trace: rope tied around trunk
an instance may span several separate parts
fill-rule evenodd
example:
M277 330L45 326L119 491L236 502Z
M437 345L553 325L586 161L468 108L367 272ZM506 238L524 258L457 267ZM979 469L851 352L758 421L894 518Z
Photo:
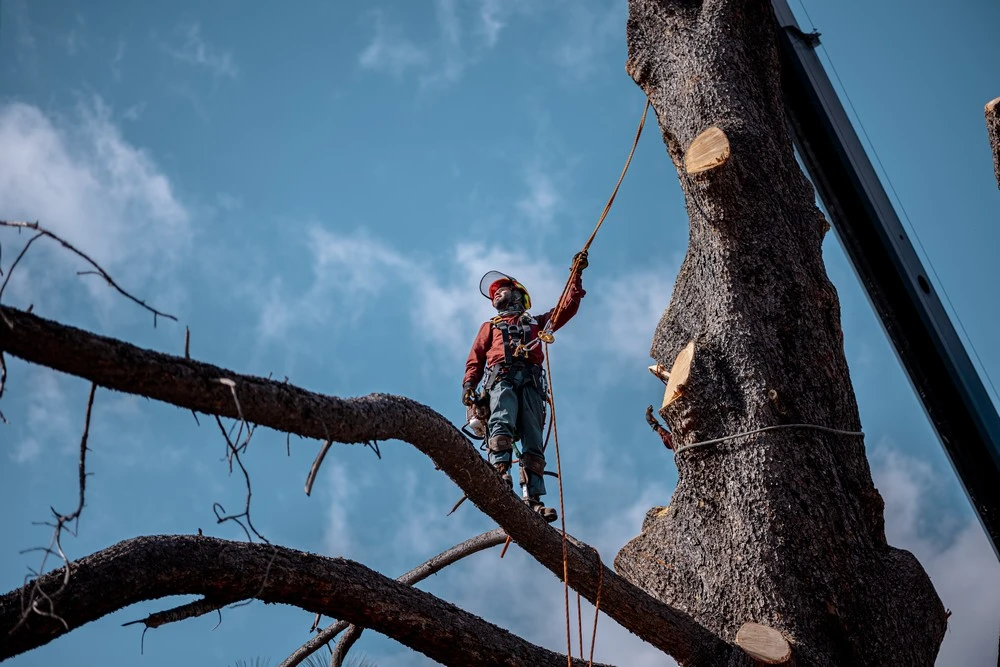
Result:
M686 450L712 445L731 440L775 430L791 428L800 428L811 429L833 434L854 437L864 437L864 432L843 430L820 425L804 423L774 425L703 441L677 446L674 451L675 457Z

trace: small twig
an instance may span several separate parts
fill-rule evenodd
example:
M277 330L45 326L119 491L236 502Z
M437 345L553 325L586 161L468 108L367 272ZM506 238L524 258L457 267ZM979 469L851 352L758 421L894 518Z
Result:
M43 233L39 232L28 241L17 256L11 266L2 284L0 284L0 298L2 298L3 293L14 272L16 267L33 243L44 235Z
M411 586L469 555L501 544L507 536L504 530L497 528L469 539L441 553L399 577L396 581ZM346 629L356 627L339 620L324 629L304 644L281 663L278 667L293 667L300 664L313 653ZM334 649L331 659L331 665L340 666L347 652L360 635L364 628L357 627L356 632L345 634Z
M332 444L332 440L327 439L324 443L313 463L309 472L305 485L305 492L307 496L311 496L311 491L318 471L324 459Z
M139 624L144 624L146 629L159 627L163 625L201 616L219 610L235 600L214 600L207 598L202 599L187 603L171 609L151 614L143 619L122 623L123 627Z
M6 385L7 373L7 369L4 355L0 350L0 399L2 399ZM4 416L2 411L0 411L0 421L6 424L7 420Z
M79 489L78 504L74 511L69 514L62 514L51 508L56 523L44 523L53 527L53 533L48 547L39 547L31 550L39 550L43 552L41 564L37 572L37 576L44 574L49 557L59 557L63 563L63 574L59 588L52 594L46 593L39 584L31 588L27 601L22 600L22 616L15 629L26 621L30 612L54 618L66 626L65 621L55 613L52 597L60 595L69 583L71 570L68 559L61 544L63 529L67 530L76 537L80 516L85 505L86 477L86 457L92 411L97 387L97 383L92 383L87 403L84 428L80 443L80 453L78 469ZM39 605L43 600L49 609L43 610Z
M185 334L184 355L186 359L190 359L190 331L188 326L186 324L185 329Z
M457 501L450 511L448 512L446 516L449 516L455 512L462 504L468 497L466 494L463 494L461 498Z
M364 444L372 449L376 455L379 460L381 460L381 456L379 446L377 440L371 440L364 443Z
M176 317L156 309L124 290L96 261L56 234L40 226L38 222L6 221L0 219L0 226L22 229L30 229L37 232L36 236L29 240L10 269L3 284L0 288L0 297L16 265L33 241L42 236L50 238L81 258L93 267L93 271L77 272L81 274L92 274L99 275L114 289L120 294L153 314L155 328L158 316L177 321Z

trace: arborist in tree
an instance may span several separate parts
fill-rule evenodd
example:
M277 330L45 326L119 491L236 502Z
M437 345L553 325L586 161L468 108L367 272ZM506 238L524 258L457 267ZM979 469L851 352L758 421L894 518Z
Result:
M550 522L558 518L555 509L544 506L540 497L546 493L543 477L545 466L543 439L547 386L543 368L544 354L539 336L539 331L554 332L576 314L585 292L582 286L581 273L588 265L587 252L575 255L568 288L559 306L539 316L528 314L531 302L527 289L514 278L496 271L486 273L480 283L480 292L490 300L499 314L481 326L468 357L463 383L463 403L469 407L478 400L475 389L483 378L483 401L488 401L490 414L487 424L486 444L489 452L489 460L506 482L512 486L510 472L514 443L520 442L520 482L524 502Z

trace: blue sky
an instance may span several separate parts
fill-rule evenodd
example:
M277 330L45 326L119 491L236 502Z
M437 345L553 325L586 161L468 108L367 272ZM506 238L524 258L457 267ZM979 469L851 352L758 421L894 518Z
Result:
M40 246L16 272L5 301L49 317L176 354L190 326L192 356L243 372L284 377L313 390L350 397L376 391L409 395L461 423L460 379L471 338L490 308L476 290L480 274L495 267L526 283L538 308L549 308L618 175L645 99L625 73L624 2L453 0L367 3L31 3L6 0L0 12L0 217L37 219L94 255L129 289L180 318L153 328L149 317L96 282L76 277L77 261ZM933 269L991 377L1000 380L1000 353L995 346L999 203L983 122L983 104L1000 93L994 61L1000 6L981 0L954 2L805 3L839 74ZM666 304L687 241L687 221L673 171L653 122L649 124L612 214L592 249L583 307L552 348L570 531L597 546L607 562L638 529L648 506L668 503L676 479L674 463L642 420L645 406L660 400L663 386L646 371L650 333ZM829 272L841 295L846 348L877 484L886 499L889 541L917 553L953 614L939 664L995 664L1000 611L1000 568L834 234L824 245ZM392 577L492 524L468 505L444 517L461 492L406 444L383 443L381 462L363 447L333 448L310 499L301 488L319 443L293 439L288 457L283 435L260 431L245 458L255 482L254 522L270 540L302 549L355 558ZM239 540L238 528L213 524L212 503L240 505L243 481L228 475L215 427L177 409L99 390L92 429L88 494L79 537L66 541L73 558L138 534L197 531ZM11 423L0 428L1 588L17 587L38 556L18 551L46 542L48 506L70 510L76 503L76 457L87 383L9 360L9 387L0 407ZM269 657L275 664L306 638L311 619L305 612L256 604L200 619L148 632L141 658L138 630L119 625L178 601L132 607L10 662L28 667L88 658L108 665L231 664L236 658ZM477 555L426 582L423 587L552 649L564 648L561 584L514 547L501 562L495 552ZM663 657L602 617L597 658L629 665L663 665ZM354 649L386 666L422 664L423 658L372 632ZM4 269L27 237L3 233Z

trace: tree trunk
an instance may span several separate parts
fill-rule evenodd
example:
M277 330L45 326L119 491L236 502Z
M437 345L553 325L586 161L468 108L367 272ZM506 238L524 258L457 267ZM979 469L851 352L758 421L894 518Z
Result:
M987 103L985 109L985 113L987 132L993 155L995 177L1000 189L1000 96Z
M772 11L767 0L629 0L627 71L651 99L669 155L677 168L691 220L689 246L670 303L655 332L650 355L666 369L692 340L695 355L678 397L660 411L673 430L679 479L670 507L650 510L641 532L617 554L615 570L661 600L686 611L729 643L747 621L776 628L791 642L796 665L932 665L946 628L946 613L925 572L911 553L888 546L884 533L883 500L873 484L862 438L857 407L844 354L838 298L822 264L822 239L828 227L814 203L814 192L795 162L783 110ZM778 425L817 425L845 433L790 426L684 450L691 444ZM749 664L747 657L734 653L732 663ZM687 154L695 139L714 128Z

